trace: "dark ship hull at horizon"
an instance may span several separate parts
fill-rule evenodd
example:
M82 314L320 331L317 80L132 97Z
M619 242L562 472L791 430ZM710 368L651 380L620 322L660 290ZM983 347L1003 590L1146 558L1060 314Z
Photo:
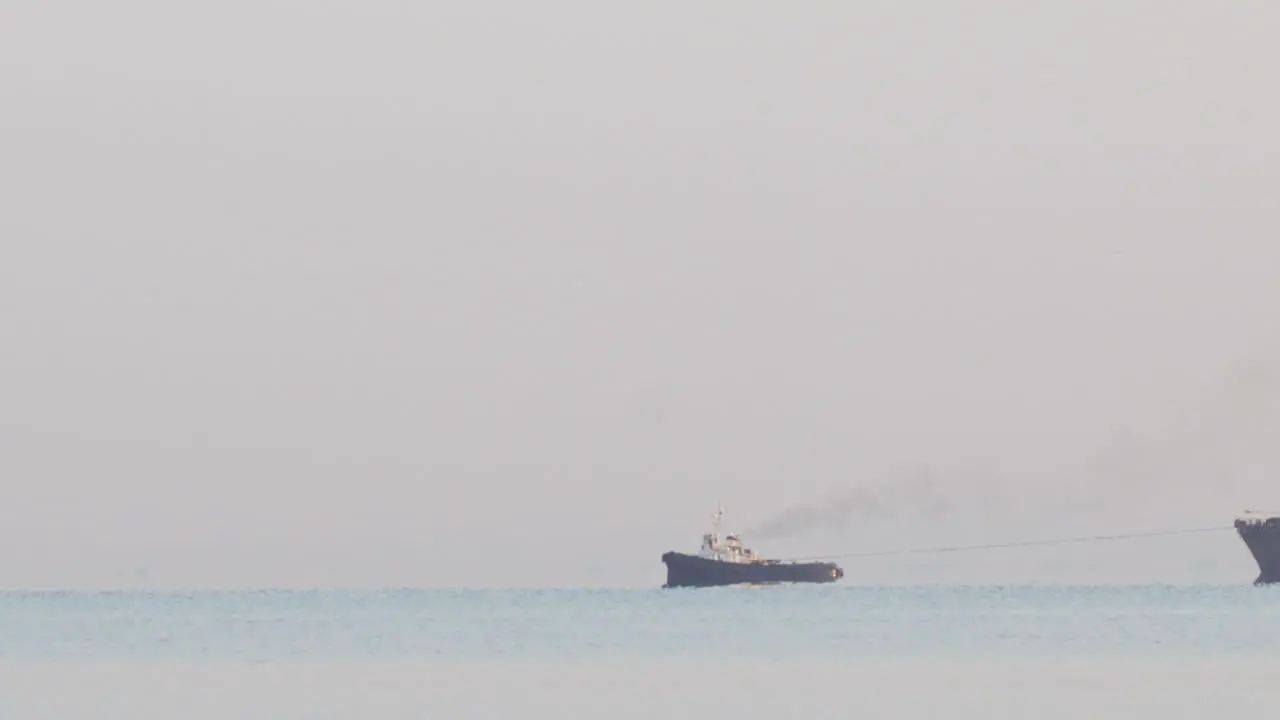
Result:
M1280 583L1280 515L1263 518L1243 518L1235 520L1235 527L1238 534L1244 542L1258 565L1260 573L1254 585L1268 585Z
M718 560L671 551L661 557L667 568L667 581L663 588L692 587L709 587L741 584L752 585L762 585L788 583L831 583L843 577L843 571L837 564L827 562L793 563L765 560L759 560L751 562L735 562Z

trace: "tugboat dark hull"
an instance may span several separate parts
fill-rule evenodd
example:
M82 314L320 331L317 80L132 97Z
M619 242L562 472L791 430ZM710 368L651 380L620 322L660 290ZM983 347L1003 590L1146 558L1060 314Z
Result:
M1280 583L1280 516L1263 519L1240 519L1235 522L1235 528L1259 566L1260 574L1255 581L1255 585L1267 585Z
M743 584L818 583L834 582L843 576L843 571L837 564L826 562L802 563L788 563L769 561L747 563L725 562L677 552L667 552L661 557L667 569L666 588L685 587L707 587Z

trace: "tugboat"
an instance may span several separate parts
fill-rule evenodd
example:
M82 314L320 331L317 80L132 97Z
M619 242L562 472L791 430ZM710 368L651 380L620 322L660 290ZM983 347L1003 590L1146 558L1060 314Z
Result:
M755 551L744 546L738 534L729 533L722 538L720 528L724 513L724 508L718 508L712 518L711 531L703 535L701 549L696 555L670 551L661 556L667 570L667 581L663 588L724 586L729 585L767 585L785 583L831 583L843 577L843 571L838 565L828 562L790 562L759 558Z
M1237 519L1234 524L1236 531L1246 545L1259 567L1260 573L1254 585L1270 585L1280 583L1280 513L1272 514L1258 514L1247 512L1243 516Z

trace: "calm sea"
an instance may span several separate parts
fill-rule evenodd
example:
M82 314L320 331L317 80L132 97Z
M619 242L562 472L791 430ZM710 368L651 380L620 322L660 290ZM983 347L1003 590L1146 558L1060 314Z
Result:
M0 594L0 718L553 718L803 717L808 718L1208 718L1242 713L1260 717L1280 690L1280 590L1239 586L867 588L838 585L694 590L485 590L463 591Z

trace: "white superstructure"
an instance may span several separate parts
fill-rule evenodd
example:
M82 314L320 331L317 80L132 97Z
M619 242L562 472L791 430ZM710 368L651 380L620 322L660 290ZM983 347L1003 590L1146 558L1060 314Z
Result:
M750 563L759 561L756 552L743 545L738 534L730 533L721 537L721 524L724 513L723 507L718 507L712 518L712 531L704 534L699 556L705 558L723 562L742 563Z

